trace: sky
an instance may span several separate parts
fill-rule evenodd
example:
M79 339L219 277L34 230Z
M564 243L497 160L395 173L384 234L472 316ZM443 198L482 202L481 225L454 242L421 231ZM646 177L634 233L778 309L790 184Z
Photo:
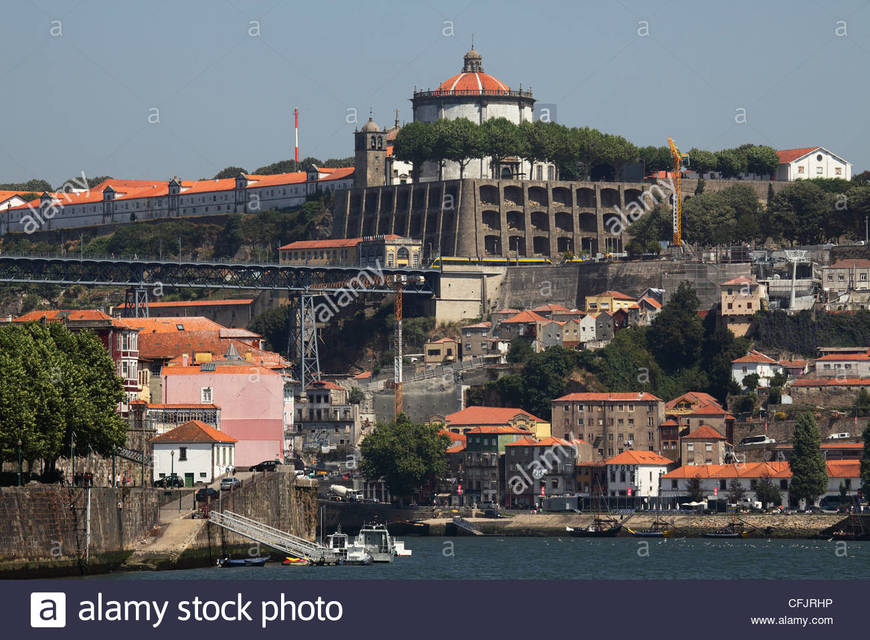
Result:
M412 119L410 98L414 89L434 88L459 71L473 38L485 70L513 88L531 88L539 103L553 105L557 121L622 135L638 145L666 145L670 135L684 151L694 147L716 150L749 142L781 149L821 145L852 162L854 174L870 167L867 66L870 61L870 0L819 1L639 2L432 0L419 1L179 0L20 0L6 4L0 28L0 70L3 134L0 152L0 183L45 178L55 186L76 175L153 179L210 177L228 165L249 170L293 156L292 108L300 110L300 157L346 157L352 155L353 131L372 114L380 126L391 126L396 108L403 123Z

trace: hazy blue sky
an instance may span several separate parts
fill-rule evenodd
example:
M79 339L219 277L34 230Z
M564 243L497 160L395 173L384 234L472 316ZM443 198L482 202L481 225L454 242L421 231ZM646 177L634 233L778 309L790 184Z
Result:
M410 97L414 88L432 88L459 71L473 33L486 70L511 86L531 87L539 102L556 104L559 121L624 135L638 145L664 144L671 135L684 150L694 146L713 150L750 142L785 148L821 145L853 162L855 173L870 167L867 66L870 61L870 3L866 0L733 2L487 2L479 0L329 2L217 0L189 1L18 0L6 3L0 30L3 131L0 183L41 176L56 184L78 173L136 178L210 177L228 164L252 169L293 155L292 106L301 108L301 154L323 158L351 156L353 124L345 122L350 109L357 109L362 123L371 108L379 125L389 124L397 107L402 121L411 120ZM747 124L734 122L739 108L747 109ZM159 124L147 123L151 108L159 109Z

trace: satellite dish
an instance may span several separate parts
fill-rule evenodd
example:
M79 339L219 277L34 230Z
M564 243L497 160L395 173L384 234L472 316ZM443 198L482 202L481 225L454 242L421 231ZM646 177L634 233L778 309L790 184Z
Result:
M539 479L543 478L546 472L543 468L537 467L539 468L534 469L532 473L534 479Z

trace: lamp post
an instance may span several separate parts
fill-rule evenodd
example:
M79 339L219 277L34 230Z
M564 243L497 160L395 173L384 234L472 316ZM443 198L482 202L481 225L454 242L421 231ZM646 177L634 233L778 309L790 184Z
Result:
M17 476L17 486L22 486L22 440L19 438L17 441L18 471Z
M175 453L174 449L170 451L171 461L171 465L170 482L171 486L170 488L174 487L174 459Z

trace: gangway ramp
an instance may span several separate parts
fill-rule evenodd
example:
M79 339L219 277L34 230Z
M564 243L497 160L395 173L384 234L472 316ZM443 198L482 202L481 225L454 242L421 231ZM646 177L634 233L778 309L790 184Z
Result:
M465 533L472 535L481 536L485 534L478 529L474 525L466 520L458 516L454 516L452 521L455 527L459 530Z
M209 521L219 526L255 541L294 556L307 559L313 563L326 564L333 564L338 562L338 556L334 551L322 545L291 534L230 511L211 511L209 515Z

